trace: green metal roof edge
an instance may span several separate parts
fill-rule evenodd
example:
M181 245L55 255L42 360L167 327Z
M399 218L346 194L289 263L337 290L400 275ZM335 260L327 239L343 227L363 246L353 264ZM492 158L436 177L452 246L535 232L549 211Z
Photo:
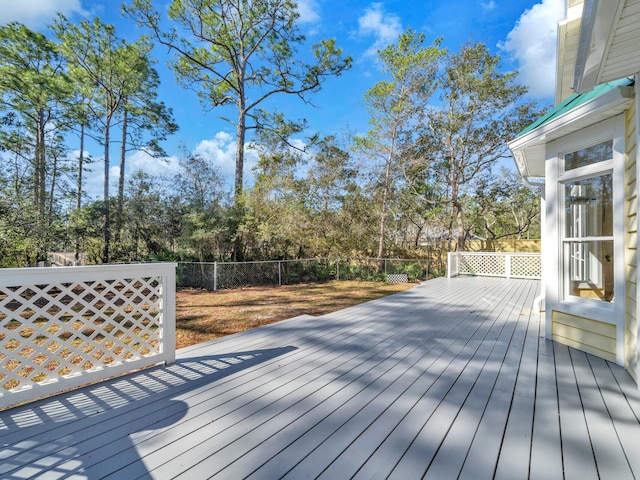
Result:
M628 86L633 84L634 80L630 78L624 78L622 79L605 83L597 86L590 91L582 94L574 94L566 99L555 107L551 109L519 133L516 137L516 139L555 119L584 104L620 86Z

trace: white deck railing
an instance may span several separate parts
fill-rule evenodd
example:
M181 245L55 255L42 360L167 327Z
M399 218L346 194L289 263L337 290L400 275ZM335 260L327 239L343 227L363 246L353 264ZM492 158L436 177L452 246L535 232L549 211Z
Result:
M486 252L452 252L448 254L448 277L454 277L460 275L495 276L499 277L540 279L542 274L541 257L540 253L508 253Z
M175 263L118 265L52 268L0 269L0 407L8 406L159 363L169 363L175 360Z

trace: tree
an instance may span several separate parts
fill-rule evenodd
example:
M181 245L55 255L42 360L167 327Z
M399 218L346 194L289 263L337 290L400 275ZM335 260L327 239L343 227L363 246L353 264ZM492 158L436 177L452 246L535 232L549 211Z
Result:
M234 202L237 206L243 187L244 148L247 129L271 129L260 106L276 95L294 95L306 102L309 94L317 91L328 77L339 75L351 66L351 57L343 58L341 50L336 47L334 40L323 40L311 46L314 61L307 63L297 58L296 47L305 43L305 37L298 33L295 23L298 17L296 2L289 0L172 0L167 14L176 26L165 32L160 24L160 15L152 8L150 0L134 0L132 5L123 9L127 15L152 31L157 41L177 54L171 64L181 85L196 89L205 108L234 106L236 111L235 119L222 117L236 128L236 163L234 185Z
M346 144L346 139L330 135L319 139L311 150L312 156L306 177L300 184L302 190L301 197L307 211L311 228L308 235L308 242L314 255L324 256L345 254L344 248L349 244L347 239L352 229L356 219L349 219L354 222L350 225L345 225L343 212L348 194L354 189L357 180L358 170L355 164Z
M32 226L38 247L36 255L38 261L45 260L49 229L53 220L52 198L47 195L55 191L56 175L51 175L52 169L49 161L50 153L58 153L58 133L67 126L66 115L69 107L71 93L70 82L65 70L65 62L54 44L43 35L32 31L17 22L0 27L0 109L9 113L5 119L1 142L2 148L22 157L29 163L32 174L32 197L36 218Z
M522 239L524 235L532 233L535 237L539 237L540 229L540 195L536 190L523 184L515 172L502 167L499 173L476 183L473 202L475 210L476 231L484 237L491 240L506 238Z
M399 36L397 44L390 45L378 53L384 71L390 78L374 85L365 95L365 104L371 116L370 124L371 128L366 137L360 139L360 146L373 157L377 157L382 163L382 178L379 182L380 188L380 216L377 255L379 259L383 255L388 206L393 184L393 177L396 172L404 151L413 147L416 139L416 127L422 119L424 106L433 93L439 58L443 55L439 39L430 47L424 47L425 37L409 28Z
M102 261L106 263L110 261L110 246L111 226L109 184L111 129L128 96L143 83L140 79L141 75L148 74L148 61L147 55L150 49L148 39L144 37L131 44L117 37L114 26L102 23L97 17L91 22L85 20L76 26L60 14L53 27L61 43L60 48L69 61L71 75L94 92L90 97L94 101L87 105L92 110L91 117L100 121L100 140L104 148L104 216Z
M227 218L228 214L228 197L225 191L224 182L218 170L207 159L186 151L180 162L181 172L173 181L174 191L171 204L166 206L170 212L179 209L174 222L166 227L174 230L185 256L202 261L223 259L226 255L230 244Z
M482 173L489 174L498 160L508 156L507 139L512 138L538 115L535 104L522 100L527 88L516 84L516 72L504 73L500 72L500 57L492 55L483 43L465 45L457 54L448 54L436 81L439 103L427 109L420 140L422 150L418 156L427 168L432 168L438 180L444 186L443 195L451 207L451 217L449 225L449 242L454 236L454 224L457 238L457 248L464 251L467 232L465 225L463 196L468 193L474 179Z
M178 128L172 117L172 110L163 103L157 101L157 90L160 83L158 73L152 66L150 56L151 46L144 37L132 54L139 55L137 62L137 76L132 76L126 86L126 92L122 102L122 107L120 163L116 212L115 243L119 243L120 235L123 225L123 215L126 155L129 150L141 150L155 157L161 157L166 155L159 142L165 139L168 135L176 132Z

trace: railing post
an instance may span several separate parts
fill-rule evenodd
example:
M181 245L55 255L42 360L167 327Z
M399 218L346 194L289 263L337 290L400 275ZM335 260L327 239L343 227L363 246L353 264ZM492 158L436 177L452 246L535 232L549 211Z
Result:
M176 266L168 268L165 274L161 276L163 284L161 292L163 312L163 330L164 332L162 346L162 352L164 355L164 364L169 364L175 362L176 348Z
M455 252L448 252L447 261L447 278L451 278L457 275L457 272L454 272L453 267L454 258Z
M213 290L216 291L217 291L217 285L218 267L218 263L216 260L214 263L214 279Z
M505 272L506 278L510 278L511 276L511 255L507 254L505 256Z

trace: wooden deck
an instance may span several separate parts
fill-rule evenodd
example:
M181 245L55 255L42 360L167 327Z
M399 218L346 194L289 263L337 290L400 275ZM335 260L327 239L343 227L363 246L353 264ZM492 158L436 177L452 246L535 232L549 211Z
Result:
M307 317L294 319L178 351L178 362L166 368L155 368L0 413L0 479L49 478L149 478L300 479L304 478L503 479L623 479L640 477L640 394L628 374L616 365L544 339L540 315L532 313L533 301L539 290L538 281L459 277L432 280L405 292L318 318Z

